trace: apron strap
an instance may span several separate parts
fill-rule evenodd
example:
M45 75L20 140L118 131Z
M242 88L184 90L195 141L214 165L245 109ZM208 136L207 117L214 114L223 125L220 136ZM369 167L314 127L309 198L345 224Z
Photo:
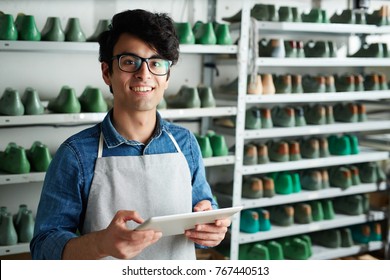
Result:
M176 148L179 153L183 153L182 152L178 144L173 136L170 132L167 132L168 135L172 141Z
M103 134L101 131L99 140L98 153L98 158L101 158L102 157L103 149Z
M103 133L101 132L100 134L98 150L98 156L96 157L100 158L102 157L103 149L103 141L104 141L103 137ZM179 153L183 153L182 152L178 144L173 136L170 132L167 132L168 135L172 141L176 148Z

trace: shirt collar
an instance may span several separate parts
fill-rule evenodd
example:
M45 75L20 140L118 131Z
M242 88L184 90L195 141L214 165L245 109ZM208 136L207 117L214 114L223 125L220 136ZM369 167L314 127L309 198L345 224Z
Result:
M112 120L112 110L110 110L106 116L101 124L101 128L103 133L103 137L108 148L113 148L123 144L132 145L144 145L146 144L133 140L128 140L123 137L115 128L112 123L111 118ZM161 118L160 114L157 111L156 115L157 119L156 122L156 126L153 134L149 142L153 141L152 140L161 136L163 130L166 130L165 126L166 126L165 122Z

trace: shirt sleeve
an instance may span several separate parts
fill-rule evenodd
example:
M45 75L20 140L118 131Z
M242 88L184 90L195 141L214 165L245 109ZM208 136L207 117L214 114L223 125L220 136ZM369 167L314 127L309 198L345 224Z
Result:
M30 244L30 248L33 259L61 259L64 247L71 238L77 237L76 232L80 223L80 217L82 213L82 201L80 187L82 181L80 163L73 148L64 143L60 147L57 151L48 169L44 182L35 222L34 236Z

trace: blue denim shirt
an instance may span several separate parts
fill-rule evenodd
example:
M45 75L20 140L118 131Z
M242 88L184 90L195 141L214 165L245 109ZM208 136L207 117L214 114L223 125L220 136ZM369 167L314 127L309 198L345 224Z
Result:
M157 124L154 134L151 139L146 145L137 141L127 140L120 135L113 126L111 120L111 112L109 112L103 122L82 131L70 137L60 146L53 159L46 174L36 217L34 235L30 247L33 259L61 259L65 244L72 238L77 237L76 231L82 232L89 193L93 177L95 164L97 157L100 132L103 132L105 143L103 151L103 157L116 156L137 156L151 154L172 153L177 151L167 132L171 133L181 149L188 163L192 178L192 206L202 200L208 200L212 202L213 209L217 207L211 192L210 187L206 180L205 171L200 150L195 137L189 130L163 120L157 112Z

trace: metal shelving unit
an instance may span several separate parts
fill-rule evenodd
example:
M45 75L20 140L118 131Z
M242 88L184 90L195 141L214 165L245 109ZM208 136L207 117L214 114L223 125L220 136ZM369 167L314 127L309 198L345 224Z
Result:
M387 185L363 184L343 190L336 188L332 188L316 191L303 191L299 193L287 195L276 195L272 198L246 199L241 197L242 177L246 175L258 175L273 172L299 170L383 160L389 158L389 153L361 147L359 154L344 156L331 156L327 158L311 159L304 159L293 162L272 162L265 164L249 166L243 165L242 158L237 155L243 155L242 145L252 140L261 140L285 137L296 137L369 131L380 131L390 129L390 121L370 119L366 122L358 123L338 123L323 125L309 125L302 127L294 127L288 128L276 127L268 129L248 130L244 128L245 120L245 110L251 106L257 106L273 104L316 103L323 103L364 100L377 100L390 98L390 91L373 91L293 94L257 95L246 95L247 65L248 41L243 40L238 50L239 61L229 58L221 58L217 61L222 65L231 65L237 62L240 70L238 74L238 94L234 95L218 93L218 97L225 100L223 104L237 105L237 115L234 129L218 127L218 133L235 134L236 138L236 160L232 196L219 194L222 202L235 206L240 205L247 209L322 199L330 199L341 196L366 193L387 190ZM230 255L231 259L238 259L238 252L240 244L256 242L335 228L373 221L382 221L387 218L383 211L370 211L368 215L349 216L337 214L335 219L302 225L296 224L289 227L280 227L273 225L270 231L251 234L244 233L239 231L240 217L235 217L231 232ZM265 22L256 22L254 28L263 35L272 35L293 34L296 39L300 35L347 37L357 35L386 34L390 33L390 27L380 27L371 25L299 23ZM287 67L298 68L358 67L390 67L390 58L352 58L348 57L326 58L280 58L256 57L255 62L256 67L264 72L266 68L274 69ZM379 250L385 247L384 242L371 242L367 245L356 245L352 247L329 250L314 245L312 259L330 259L353 254L363 251ZM231 25L235 29L240 30L241 36L246 39L249 34L249 13L255 2L249 0L243 2L241 23Z
M336 228L341 227L349 226L362 223L376 221L380 221L385 219L385 214L381 211L371 211L367 214L352 216L337 214L335 214L335 218L331 220L326 220L317 222L313 222L309 224L294 224L290 226L285 227L273 225L272 226L270 231L263 231L255 233L245 233L241 232L239 241L241 245L242 244L261 241L283 237L301 234L318 231Z
M67 125L92 124L101 122L107 113L54 114L48 111L41 115L10 116L0 116L0 128L45 125L51 125L55 126L62 125ZM80 42L45 42L41 41L37 42L27 41L0 41L0 52L39 53L70 54L96 54L99 47L97 43ZM159 111L163 118L171 120L201 119L210 117L233 116L237 115L237 106L220 106L213 108L173 109L167 109ZM180 54L218 55L221 54L237 54L239 48L235 45L192 45L180 45ZM0 185L6 185L24 183L42 182L45 176L44 172L35 173L21 174L8 174L0 173ZM206 167L226 165L233 165L236 160L235 155L227 155L229 156L206 158L203 160ZM29 244L18 244L14 246L0 246L0 256L29 252Z

